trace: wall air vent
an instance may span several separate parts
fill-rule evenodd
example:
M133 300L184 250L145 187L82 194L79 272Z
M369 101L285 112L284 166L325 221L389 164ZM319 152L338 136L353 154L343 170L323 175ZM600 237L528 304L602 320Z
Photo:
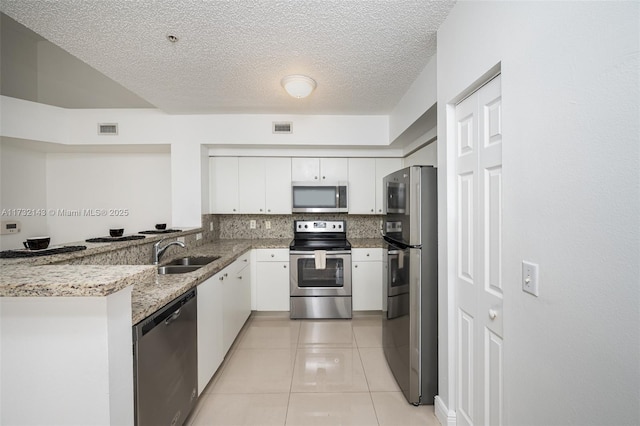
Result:
M101 135L117 135L118 133L118 124L116 123L102 123L98 124L98 134Z
M293 133L292 126L292 122L273 122L272 131L273 134L289 134Z

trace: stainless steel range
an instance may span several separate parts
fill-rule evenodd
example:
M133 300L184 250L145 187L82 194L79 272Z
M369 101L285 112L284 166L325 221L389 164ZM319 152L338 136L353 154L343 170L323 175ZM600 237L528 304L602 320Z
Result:
M290 318L295 319L310 319L339 318L348 319L352 317L351 254L351 246L346 237L346 221L341 220L333 221L294 221L294 239L290 246Z

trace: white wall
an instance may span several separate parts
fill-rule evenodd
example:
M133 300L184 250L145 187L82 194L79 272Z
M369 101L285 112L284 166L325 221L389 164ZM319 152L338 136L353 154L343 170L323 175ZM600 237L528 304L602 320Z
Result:
M45 153L27 149L22 149L2 139L0 146L0 208L2 212L1 221L18 220L21 225L21 233L0 236L0 249L23 248L22 242L28 237L47 235L47 220L46 215L33 214L35 209L46 209L46 157ZM34 209L30 212L25 210L21 213L10 211L14 209Z
M171 160L169 154L163 153L126 154L122 153L48 153L47 158L47 209L59 210L107 209L107 216L93 216L80 213L80 216L47 215L47 222L52 245L73 241L79 241L92 237L108 236L109 228L125 228L125 235L145 230L153 229L156 223L165 223L172 227L171 186ZM117 210L129 210L122 214Z
M453 241L447 240L453 219L453 162L452 103L497 63L501 66L503 102L503 277L505 284L504 321L504 425L640 425L640 290L639 281L640 237L639 64L639 2L473 2L459 1L438 32L438 142L441 206L441 245L447 255L440 264L442 301L449 305L440 322L441 360L453 359L452 323ZM540 264L540 297L521 292L521 260L525 259ZM441 363L440 396L449 409L455 407L454 379L452 363Z
M415 165L428 165L437 166L437 144L435 141L421 148L403 159L403 167L407 167Z

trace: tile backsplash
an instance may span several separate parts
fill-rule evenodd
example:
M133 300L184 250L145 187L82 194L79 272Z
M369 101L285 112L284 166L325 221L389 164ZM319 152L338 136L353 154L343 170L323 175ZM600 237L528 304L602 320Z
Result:
M203 227L208 227L210 223L214 223L214 229L219 229L219 239L232 239L293 238L293 220L346 220L347 226L347 238L375 238L380 236L379 229L383 216L373 215L322 214L293 214L291 215L204 215L203 220ZM250 220L256 220L256 229L250 229ZM270 225L270 229L267 229L267 221Z

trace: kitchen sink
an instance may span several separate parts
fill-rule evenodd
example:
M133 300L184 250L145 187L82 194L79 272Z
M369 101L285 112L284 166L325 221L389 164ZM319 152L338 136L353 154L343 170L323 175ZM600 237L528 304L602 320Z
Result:
M202 265L170 265L166 266L161 266L157 268L158 274L162 275L169 274L179 274L191 272L200 269Z
M200 257L185 257L177 259L167 263L168 266L174 266L172 265L181 266L203 266L216 260L220 258L220 256L204 256Z

